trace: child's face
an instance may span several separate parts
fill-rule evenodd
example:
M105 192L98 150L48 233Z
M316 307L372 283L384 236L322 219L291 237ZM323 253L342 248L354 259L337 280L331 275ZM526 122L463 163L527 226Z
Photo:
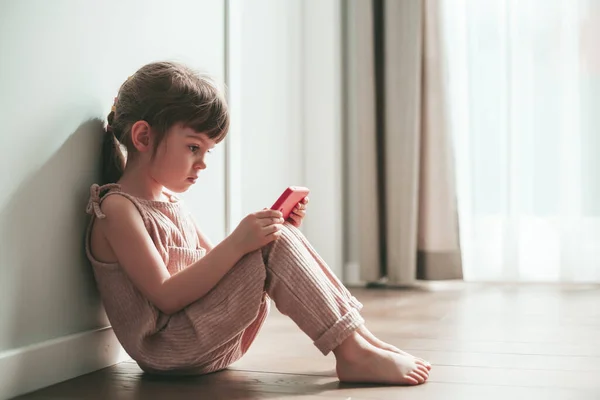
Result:
M169 130L157 149L155 158L152 164L152 175L155 180L162 185L173 192L180 193L187 191L196 181L199 175L200 171L206 168L206 157L215 146L215 141L209 139L207 135L196 132L190 128L184 127L180 125L176 125Z

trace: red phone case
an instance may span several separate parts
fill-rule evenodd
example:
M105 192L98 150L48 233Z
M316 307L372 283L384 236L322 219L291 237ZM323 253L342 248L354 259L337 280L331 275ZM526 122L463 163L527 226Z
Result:
M304 187L294 186L290 186L284 191L271 208L273 210L278 210L282 212L283 218L287 220L292 211L296 204L306 197L310 192L308 188Z

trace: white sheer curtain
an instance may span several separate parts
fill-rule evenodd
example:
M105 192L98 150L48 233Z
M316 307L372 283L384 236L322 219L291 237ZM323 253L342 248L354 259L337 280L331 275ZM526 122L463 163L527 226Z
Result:
M441 0L445 55L449 68L448 80L450 87L447 99L451 110L451 125L455 143L460 224L465 280L600 282L600 53L600 0Z

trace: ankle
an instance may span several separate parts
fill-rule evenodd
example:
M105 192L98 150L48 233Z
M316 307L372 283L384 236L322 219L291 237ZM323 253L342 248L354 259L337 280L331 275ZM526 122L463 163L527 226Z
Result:
M348 362L353 362L359 359L364 356L364 353L368 351L369 344L361 337L357 330L356 330L336 348L333 351L337 361Z

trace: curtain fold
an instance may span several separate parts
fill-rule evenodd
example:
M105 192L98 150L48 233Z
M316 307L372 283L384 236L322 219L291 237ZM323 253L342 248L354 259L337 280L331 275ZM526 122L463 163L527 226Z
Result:
M454 154L449 126L449 87L447 83L447 59L446 50L442 42L440 4L439 0L423 0L422 5L422 25L423 39L421 65L422 76L421 85L421 118L420 175L418 239L417 275L419 279L433 280L462 278L462 260L460 248Z
M447 127L447 96L444 59L440 52L436 1L355 0L346 2L347 72L348 97L347 120L349 140L348 157L350 211L348 217L349 257L358 263L362 280L370 282L383 279L391 285L409 285L418 279L461 279L462 275L452 149Z
M381 257L382 251L379 222L379 208L377 174L378 174L376 123L375 63L373 5L372 1L356 0L349 0L344 3L345 78L344 82L346 105L345 121L346 165L346 255L347 261L343 279L348 283L369 282L378 281L384 273Z

